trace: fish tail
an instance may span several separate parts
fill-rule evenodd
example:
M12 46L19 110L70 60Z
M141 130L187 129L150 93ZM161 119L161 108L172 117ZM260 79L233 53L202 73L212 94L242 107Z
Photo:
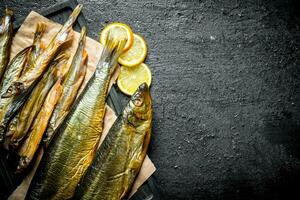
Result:
M11 18L14 14L13 11L6 7L5 10L5 15L7 16L11 16Z
M34 36L34 43L37 43L35 42L40 41L46 29L46 24L43 22L39 22L37 25L36 30Z
M82 9L83 5L82 4L78 4L80 5L77 5L75 9L74 9L72 13L69 17L69 18L65 24L64 26L72 26L76 20Z
M123 52L124 47L126 43L126 39L118 39L111 35L110 32L107 35L106 40L103 51L102 50L101 60L99 60L103 63L105 63L109 64L110 67L115 67L116 63L117 65L117 60L118 58Z
M73 11L71 15L70 15L68 19L63 26L59 32L57 36L58 41L62 41L62 42L66 41L67 37L68 37L69 33L72 29L73 24L75 23L77 18L80 13L82 8L82 4L79 4Z

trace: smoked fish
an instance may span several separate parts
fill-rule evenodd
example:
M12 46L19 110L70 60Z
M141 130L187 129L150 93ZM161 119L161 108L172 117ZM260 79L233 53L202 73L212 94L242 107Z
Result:
M66 22L56 35L53 38L49 44L35 60L30 66L27 66L25 73L22 73L22 75L17 81L13 82L9 89L5 95L7 97L11 96L15 94L20 94L24 92L29 89L31 85L35 83L43 74L54 57L59 53L61 49L64 49L65 45L72 40L73 36L73 31L72 27L76 20L83 6L80 4L74 10Z
M6 130L6 126L11 116L9 111L17 105L14 103L14 96L7 97L4 95L9 88L10 84L18 79L21 75L26 69L26 65L31 62L39 55L42 50L42 45L41 38L44 32L45 28L45 23L38 23L34 36L32 45L19 52L11 61L8 65L5 72L1 83L0 94L0 144L4 137L4 133Z
M23 172L24 169L26 169L32 160L38 148L44 132L45 132L48 123L55 106L57 103L62 93L61 78L59 78L49 92L42 107L29 131L28 136L25 140L18 152L18 154L20 157L19 163L17 167L17 173Z
M33 121L40 110L48 93L59 77L57 74L59 74L59 70L63 70L66 66L69 58L68 54L61 53L52 63L48 71L44 75L40 82L36 85L28 98L20 110L12 120L8 127L7 136L11 136L10 141L10 148L18 148L21 142L26 135Z
M21 73L27 59L27 55L28 55L31 49L31 47L27 47L18 53L12 60L8 65L3 77L0 88L0 96L7 90L11 82L17 79ZM6 115L8 110L10 106L13 106L12 101L13 103L13 97L7 98L2 98L1 96L0 101L0 143L3 142L5 134L6 127L6 123L7 125L9 119Z
M53 137L53 133L65 118L74 102L76 98L78 92L83 82L86 73L87 65L87 54L84 49L86 40L86 34L87 32L86 27L82 27L81 33L77 49L74 55L68 72L66 75L62 84L63 91L60 100L56 106L51 117L50 121L43 140L47 147Z
M4 73L6 68L9 61L11 44L13 35L13 12L10 10L6 8L5 11L4 15L1 20L0 23L0 82L2 82L2 77Z
M142 83L137 90L128 103L123 112L117 119L109 131L106 137L97 152L94 160L84 176L76 190L75 197L74 199L87 200L117 200L126 199L130 191L132 185L140 169L146 154L150 139L152 123L152 102L149 89L146 83Z
M49 199L58 200L68 199L72 198L76 187L85 171L92 161L102 133L103 127L103 122L105 111L105 104L108 91L109 83L111 77L117 64L117 59L123 51L126 40L117 40L113 38L108 33L107 41L102 52L100 60L92 77L88 82L86 87L77 99L68 116L57 130L58 131L49 146L32 181L26 199L41 199L45 200Z

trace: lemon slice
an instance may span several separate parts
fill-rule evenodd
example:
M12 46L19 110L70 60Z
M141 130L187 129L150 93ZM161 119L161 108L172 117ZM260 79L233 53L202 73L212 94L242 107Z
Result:
M127 41L124 48L124 51L128 50L132 45L133 43L134 38L132 30L129 26L123 23L118 22L114 22L114 23L109 24L104 28L100 34L100 43L104 45L107 37L108 31L114 37L120 39L126 39Z
M137 89L141 84L145 82L149 87L151 84L151 72L147 65L145 63L141 63L141 64L134 67L130 67L122 66L118 77L117 84L120 90L124 93L128 95L132 95Z
M147 53L147 45L144 39L140 36L136 34L134 34L134 39L132 47L121 55L118 60L118 62L122 65L130 67L135 66L141 64L145 60Z

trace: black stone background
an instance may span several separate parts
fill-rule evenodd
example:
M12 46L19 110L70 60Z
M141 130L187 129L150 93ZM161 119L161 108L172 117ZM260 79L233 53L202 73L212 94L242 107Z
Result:
M300 3L296 0L179 0L145 1L133 0L124 1L116 0L79 0L84 6L83 12L88 22L90 37L97 39L99 31L109 22L120 21L130 25L148 41L149 51L146 63L150 66L153 75L152 92L154 103L154 113L153 134L149 155L157 167L157 171L154 176L160 191L164 199L298 199L290 196L297 193L300 181L300 37ZM1 12L6 5L14 10L17 18L25 16L31 10L41 11L59 1L48 1L0 0Z

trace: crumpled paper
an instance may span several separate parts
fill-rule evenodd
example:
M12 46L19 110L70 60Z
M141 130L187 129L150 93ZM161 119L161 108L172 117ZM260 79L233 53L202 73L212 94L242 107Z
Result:
M26 47L32 44L33 35L38 22L44 22L47 24L47 28L41 41L46 45L50 42L51 38L58 32L58 30L63 26L50 20L33 11L26 17L26 18L22 25L19 29L14 38L12 43L11 58L12 58L20 51ZM88 53L88 62L87 73L83 84L86 84L89 79L94 71L97 64L100 58L102 49L103 49L102 45L96 41L88 37L87 36L86 45L86 50ZM33 168L24 179L22 182L10 196L8 199L11 200L21 200L25 198L28 188L36 170L44 152L43 152L42 148L37 156L37 158ZM141 185L153 174L156 169L154 165L151 161L147 155L140 170L140 171L135 181L131 191L130 196L134 194ZM106 106L106 112L104 122L104 128L102 136L100 142L103 141L110 128L116 119L117 118L115 114L109 106ZM80 33L76 32L75 31L73 43L69 48L69 51L74 55L76 48ZM115 72L110 83L110 88L115 81L117 77L119 72L119 67ZM68 61L70 62L72 58Z

